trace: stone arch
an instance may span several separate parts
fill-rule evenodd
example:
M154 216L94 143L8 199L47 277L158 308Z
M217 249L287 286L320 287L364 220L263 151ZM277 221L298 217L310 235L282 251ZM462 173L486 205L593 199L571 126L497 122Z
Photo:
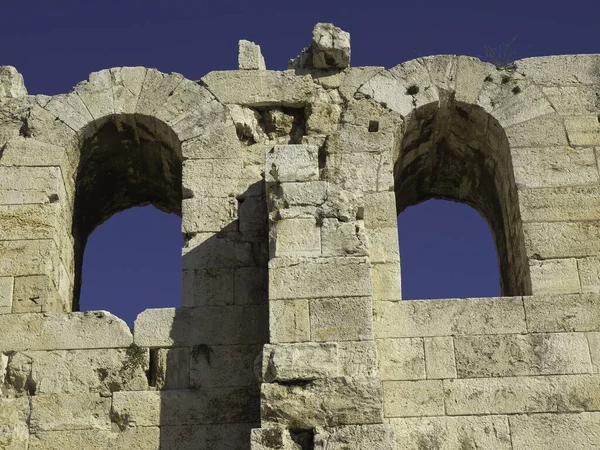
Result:
M62 147L68 162L62 168L66 194L63 226L73 241L60 249L70 289L63 288L63 297L70 291L73 298L62 299L64 310L77 309L83 249L87 238L94 228L114 214L133 206L152 204L162 210L182 215L184 235L190 238L198 233L220 231L220 226L206 228L206 220L197 220L198 208L185 207L200 191L204 192L215 182L211 178L213 166L218 165L233 178L242 176L238 157L239 145L234 125L225 107L204 87L177 74L164 74L156 70L139 67L122 67L92 73L87 80L80 83L69 93L38 102L27 120L28 137ZM222 199L209 197L204 206L206 212L222 209ZM197 174L199 165L205 167L200 176L190 176L183 182L182 170ZM234 210L224 221L237 219Z

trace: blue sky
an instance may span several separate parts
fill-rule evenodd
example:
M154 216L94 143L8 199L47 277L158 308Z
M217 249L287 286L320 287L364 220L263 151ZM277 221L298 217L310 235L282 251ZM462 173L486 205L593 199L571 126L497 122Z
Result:
M128 0L44 1L31 0L27 2L6 2L0 9L3 18L0 30L0 64L14 65L23 74L29 93L57 94L68 91L91 72L109 67L140 65L183 74L190 79L197 79L212 70L235 69L237 64L237 43L240 38L260 43L269 69L280 70L310 41L312 26L317 22L333 22L352 34L352 66L373 65L389 67L420 56L449 53L484 57L484 46L496 46L517 36L515 47L516 58L569 53L600 53L598 26L599 7L592 1L549 2L479 1L378 2L374 1L224 1ZM179 218L147 207L131 209L115 216L92 233L85 254L81 305L84 310L101 309L110 310L131 323L139 311L149 307L180 305L180 271L181 239ZM494 245L487 225L476 211L464 205L441 201L431 201L406 210L399 218L404 298L431 298L499 295L498 273Z

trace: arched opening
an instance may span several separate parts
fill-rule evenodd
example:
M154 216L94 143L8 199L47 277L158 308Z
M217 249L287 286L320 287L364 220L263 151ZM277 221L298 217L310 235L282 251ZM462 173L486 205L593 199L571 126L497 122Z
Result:
M76 180L76 192L74 206L73 235L75 239L75 276L73 310L79 310L82 278L82 268L84 249L92 232L115 214L136 206L152 205L159 210L181 216L181 186L182 168L180 144L177 138L167 125L150 117L139 115L120 115L111 117L100 125L92 123L86 135L90 136L83 142ZM147 226L138 212L134 212L137 221L135 225L141 229ZM155 306L148 303L146 307Z
M452 95L441 99L439 104L429 104L416 109L405 121L402 138L395 161L394 172L397 214L401 213L407 208L432 199L452 200L467 204L479 212L489 225L495 244L500 275L501 294L505 296L526 295L531 293L531 284L525 252L524 241L508 141L500 124L481 107L455 101ZM435 253L430 258L437 258Z
M488 224L475 209L463 203L433 199L408 208L398 216L398 226L402 273L402 291L404 299L420 299L494 297L501 296L500 279L495 244Z

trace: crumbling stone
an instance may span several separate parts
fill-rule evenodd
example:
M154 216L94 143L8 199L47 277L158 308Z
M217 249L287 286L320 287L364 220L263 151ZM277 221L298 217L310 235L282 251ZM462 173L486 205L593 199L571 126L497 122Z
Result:
M260 46L252 42L245 40L240 40L239 45L238 64L240 70L265 70L266 68L264 59L261 53Z
M27 92L22 75L12 66L0 66L0 97L16 98L26 96Z

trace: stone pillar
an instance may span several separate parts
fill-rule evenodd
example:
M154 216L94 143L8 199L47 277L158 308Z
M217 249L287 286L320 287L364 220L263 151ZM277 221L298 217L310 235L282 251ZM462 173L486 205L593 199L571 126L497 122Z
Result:
M280 145L268 150L265 160L265 173L270 232L269 293L270 343L264 347L260 366L261 386L261 429L252 430L252 450L285 449L341 448L349 439L360 448L395 449L393 433L383 425L383 394L377 366L377 353L373 335L371 267L360 205L355 201L349 201L341 189L320 179L318 147L309 145Z

